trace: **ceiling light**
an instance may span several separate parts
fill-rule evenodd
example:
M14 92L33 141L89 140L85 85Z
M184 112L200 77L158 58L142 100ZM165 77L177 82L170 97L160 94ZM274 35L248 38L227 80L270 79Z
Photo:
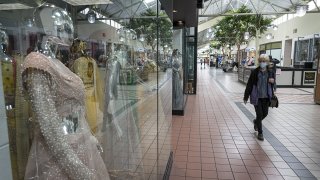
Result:
M95 15L94 10L93 12L92 10L88 12L87 17L89 23L95 23L96 17L96 13Z
M109 0L62 0L65 2L70 4L74 6L88 5L103 4L114 4Z
M296 8L296 15L300 17L304 16L305 15L307 10L308 10L308 6L306 5L298 5Z
M244 39L247 40L251 37L250 36L249 32L245 32L244 35Z
M0 10L8 10L23 9L28 9L32 8L32 7L24 5L25 4L15 3L11 3L9 4L0 4Z
M173 10L173 13L176 13L177 11L178 10Z
M273 39L273 37L272 33L267 33L266 35L266 39L267 39L270 40L268 39Z

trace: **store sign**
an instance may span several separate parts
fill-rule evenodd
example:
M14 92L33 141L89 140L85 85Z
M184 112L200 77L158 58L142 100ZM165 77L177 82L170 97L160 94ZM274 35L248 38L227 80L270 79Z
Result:
M304 71L304 77L303 81L304 79L303 84L306 85L315 85L316 72L314 71Z

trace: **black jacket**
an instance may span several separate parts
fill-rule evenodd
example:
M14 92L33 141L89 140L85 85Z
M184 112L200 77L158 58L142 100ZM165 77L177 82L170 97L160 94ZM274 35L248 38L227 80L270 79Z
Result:
M257 69L252 70L248 81L246 87L244 94L244 101L247 101L252 91L254 85L257 86L258 79L258 75L260 70L260 67L255 68ZM268 78L274 78L274 72L272 70L268 70ZM272 87L272 94L274 93L273 90L273 84ZM267 69L269 69L268 66Z

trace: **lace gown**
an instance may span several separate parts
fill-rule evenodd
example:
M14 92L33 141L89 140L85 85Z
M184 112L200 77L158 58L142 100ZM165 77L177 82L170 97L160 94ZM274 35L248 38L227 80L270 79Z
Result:
M99 180L109 180L109 176L98 150L96 138L91 133L85 118L85 91L84 86L80 78L73 73L58 60L49 58L42 54L33 52L29 54L26 58L22 68L23 85L33 108L35 126L33 143L30 151L25 175L25 179L41 179L51 180L55 179L64 180L68 179Z

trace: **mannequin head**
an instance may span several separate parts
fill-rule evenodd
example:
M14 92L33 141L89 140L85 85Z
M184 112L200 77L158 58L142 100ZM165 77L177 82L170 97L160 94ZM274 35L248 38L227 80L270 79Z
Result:
M34 13L34 20L36 25L39 29L39 32L44 35L41 43L39 49L43 51L44 54L53 58L58 46L70 46L72 43L74 30L73 23L71 18L66 11L61 8L55 6L50 4L45 3L45 4L36 9Z

